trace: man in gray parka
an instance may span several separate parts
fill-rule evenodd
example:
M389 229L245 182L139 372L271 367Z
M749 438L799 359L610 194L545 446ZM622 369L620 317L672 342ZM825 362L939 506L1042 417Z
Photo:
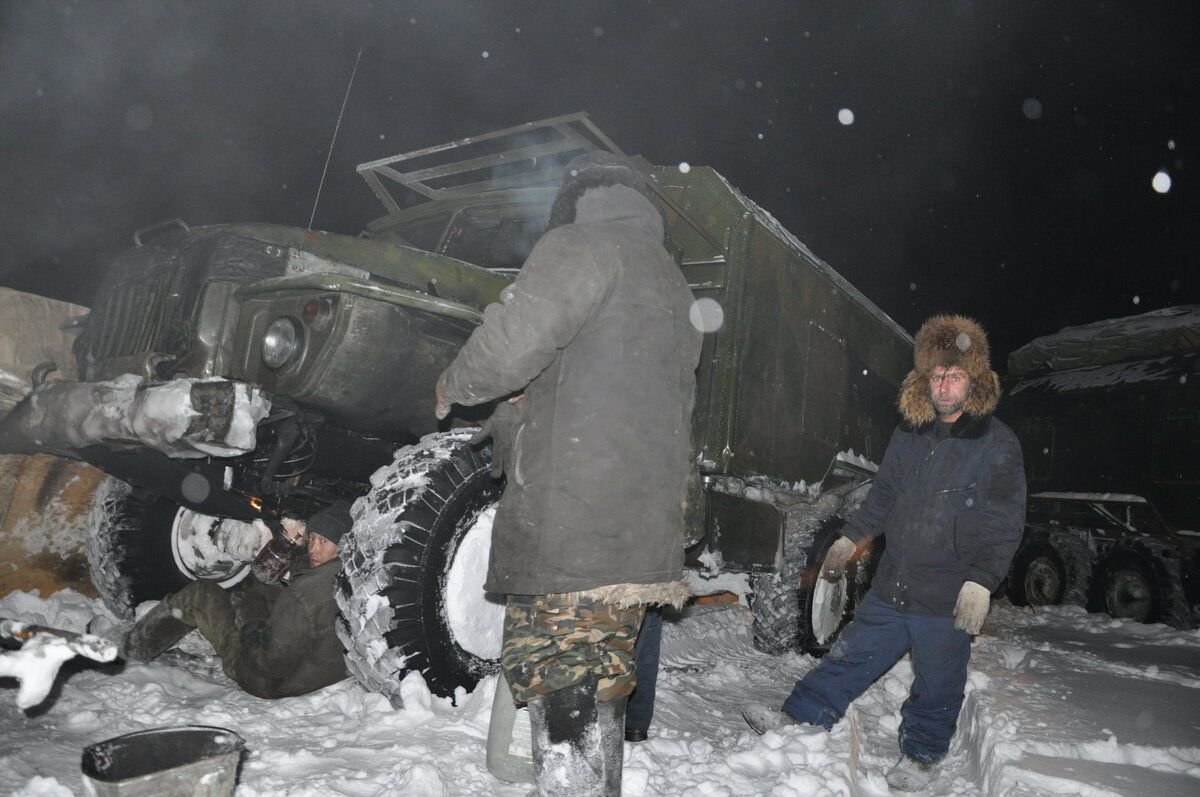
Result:
M508 595L501 663L517 703L529 704L534 740L534 763L540 794L619 794L621 776L624 702L634 686L633 648L647 603L681 604L687 593L682 577L684 516L690 461L690 427L702 334L688 321L693 298L683 274L663 245L663 221L642 175L620 156L593 151L569 163L547 229L515 279L438 381L437 413L444 418L452 404L475 405L505 397L492 421L507 484L496 515L486 590Z

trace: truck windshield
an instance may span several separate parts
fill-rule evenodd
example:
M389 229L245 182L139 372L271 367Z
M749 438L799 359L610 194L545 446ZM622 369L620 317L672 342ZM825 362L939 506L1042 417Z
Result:
M464 209L456 215L446 235L441 251L446 255L490 269L520 269L533 246L545 230L546 214L543 209L526 206L511 206Z

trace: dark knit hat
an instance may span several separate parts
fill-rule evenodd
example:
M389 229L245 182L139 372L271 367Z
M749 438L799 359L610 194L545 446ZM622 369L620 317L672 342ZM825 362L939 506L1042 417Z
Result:
M351 530L352 522L350 511L350 501L337 501L332 504L318 511L307 521L306 526L310 532L315 532L335 544L339 544L343 536Z
M973 416L988 415L995 411L1000 395L999 376L990 368L990 351L986 334L981 325L972 319L957 315L938 315L928 319L916 333L914 349L914 368L903 381L898 405L902 415L910 425L920 426L933 421L937 416L929 391L929 377L934 367L961 368L968 374L971 383L964 411Z

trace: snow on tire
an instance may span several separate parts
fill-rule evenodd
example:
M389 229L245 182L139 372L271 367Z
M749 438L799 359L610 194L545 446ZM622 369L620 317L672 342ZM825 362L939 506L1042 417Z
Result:
M346 651L347 670L366 688L385 694L397 707L401 706L400 681L409 670L421 672L432 694L453 697L458 689L472 690L480 678L496 672L503 612L502 598L485 594L482 587L490 541L490 519L502 491L502 483L490 476L490 447L474 448L468 443L474 429L431 434L397 452L393 462L372 475L370 491L353 505L353 532L344 539L338 553L343 565L336 592L342 619L337 630Z
M186 585L189 579L171 565L170 540L170 522L179 508L172 502L134 489L126 483L113 477L106 477L96 489L88 520L89 532L85 549L92 583L108 608L120 618L131 619L139 602L159 598Z

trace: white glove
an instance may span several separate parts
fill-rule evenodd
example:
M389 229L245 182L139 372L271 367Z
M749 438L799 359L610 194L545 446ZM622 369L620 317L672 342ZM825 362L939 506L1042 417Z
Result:
M846 566L856 551L856 544L849 538L841 536L831 545L822 563L820 577L830 581L837 581L845 575Z
M980 631L989 609L990 603L990 590L976 582L966 581L960 590L954 611L955 621L954 629L963 630L972 635L977 635Z
M301 545L307 543L308 532L306 524L303 520L287 517L283 517L280 522L286 536L290 542L296 545Z

